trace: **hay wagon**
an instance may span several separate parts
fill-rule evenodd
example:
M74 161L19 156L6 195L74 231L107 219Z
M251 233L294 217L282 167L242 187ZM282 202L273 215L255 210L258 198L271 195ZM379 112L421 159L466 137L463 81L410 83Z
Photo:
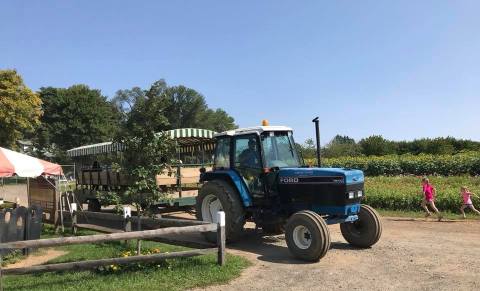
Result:
M159 201L155 206L162 207L176 207L193 206L200 186L200 169L204 168L208 171L213 162L214 141L212 136L216 133L210 130L194 128L184 128L167 131L167 135L175 140L177 159L182 162L171 166L156 176L157 186L166 193L166 198ZM89 211L100 211L101 206L98 197L109 192L123 191L133 182L127 174L113 170L112 164L121 161L124 145L112 142L106 142L69 149L66 154L75 162L75 173L76 183L75 196L79 203L88 203Z

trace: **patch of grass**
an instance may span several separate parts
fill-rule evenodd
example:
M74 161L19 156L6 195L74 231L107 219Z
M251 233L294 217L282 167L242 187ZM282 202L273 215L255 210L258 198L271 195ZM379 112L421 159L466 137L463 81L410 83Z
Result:
M60 229L60 227L58 233L56 230L53 224L47 224L43 223L42 228L41 239L57 237L64 236L70 236L72 235L71 230L71 228L67 227L65 227L65 233L61 233ZM77 233L77 236L88 235L99 234L98 232L90 230L84 229L79 229Z
M3 256L2 259L2 266L5 266L9 264L12 264L19 261L20 260L24 257L21 250L16 250L12 252Z
M213 284L219 284L226 283L232 279L240 275L241 271L250 264L246 259L237 256L227 255L227 264L222 267L216 265L216 255L207 255L205 256L182 259L175 259L167 260L168 267L144 269L137 271L122 271L114 273L102 274L94 271L51 273L46 273L37 275L5 276L4 285L6 290L119 290L138 290L142 289L153 290L183 290L189 288L207 286Z
M222 267L216 265L217 256L214 254L190 258L176 259L169 259L161 263L148 265L140 269L124 270L113 272L101 272L97 270L74 272L62 272L15 276L4 276L4 290L133 290L182 290L190 288L226 283L239 275L243 269L250 265L249 261L242 257L227 254L226 265ZM133 241L128 245L118 242L66 246L57 248L69 253L48 262L55 263L114 257L120 257L122 252L135 249L135 242ZM184 250L188 248L147 241L142 241L142 249L160 249L160 252L171 252ZM56 236L53 227L45 226L42 238L52 237ZM91 231L80 230L79 234L84 235L96 233Z

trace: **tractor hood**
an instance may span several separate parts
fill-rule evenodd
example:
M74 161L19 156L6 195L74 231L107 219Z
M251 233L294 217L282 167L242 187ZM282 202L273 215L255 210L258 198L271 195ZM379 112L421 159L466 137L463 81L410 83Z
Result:
M302 181L307 182L333 183L346 184L346 185L362 183L364 182L364 176L363 171L359 170L350 169L344 168L281 168L279 171L279 175L280 183L284 183L288 184L293 183L297 183Z

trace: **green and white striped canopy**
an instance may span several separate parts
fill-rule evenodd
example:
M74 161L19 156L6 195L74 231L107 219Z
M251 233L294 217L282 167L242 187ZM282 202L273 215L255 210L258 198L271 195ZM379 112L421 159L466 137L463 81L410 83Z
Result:
M182 128L180 129L175 129L167 131L166 134L177 141L181 145L185 145L194 144L205 141L209 139L213 139L213 135L217 132L205 129L191 128Z
M168 136L177 141L178 146L177 150L182 153L187 152L192 152L195 150L213 150L214 144L213 136L216 132L207 129L189 128L183 128L166 131L165 134ZM94 144L79 147L67 150L67 156L72 157L94 155L122 151L124 150L124 146L121 144L110 142L106 142L102 143Z
M167 131L166 134L176 141L179 147L176 149L181 153L185 153L204 150L206 151L213 150L214 146L214 142L213 137L216 132L209 130L205 129L191 128L183 128L181 129L176 129Z
M67 151L67 155L70 157L74 157L94 155L115 152L122 151L124 150L124 146L122 144L110 142L102 142L104 143L93 144L79 147L68 150Z

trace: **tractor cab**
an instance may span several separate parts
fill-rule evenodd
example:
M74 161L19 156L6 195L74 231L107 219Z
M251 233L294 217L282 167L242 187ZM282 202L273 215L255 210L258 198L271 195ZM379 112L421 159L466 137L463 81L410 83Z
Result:
M217 143L214 160L214 172L219 172L226 171L232 174L237 174L243 181L247 190L251 197L250 201L256 199L260 202L268 198L274 187L272 179L281 168L299 168L303 166L303 162L296 151L291 129L283 126L260 126L255 127L229 131L221 133L216 135Z
M362 171L352 169L311 167L305 166L303 160L296 150L292 129L284 126L270 126L265 123L261 126L233 130L215 134L216 144L212 171L204 173L201 178L203 185L197 197L197 219L215 222L216 211L225 211L227 239L231 241L238 239L242 232L244 223L248 220L253 221L267 233L277 233L286 232L287 244L294 255L305 260L317 260L326 254L330 241L327 224L340 223L342 232L347 241L357 246L367 247L377 242L381 233L381 226L376 213L371 207L361 204L364 194L364 176Z

